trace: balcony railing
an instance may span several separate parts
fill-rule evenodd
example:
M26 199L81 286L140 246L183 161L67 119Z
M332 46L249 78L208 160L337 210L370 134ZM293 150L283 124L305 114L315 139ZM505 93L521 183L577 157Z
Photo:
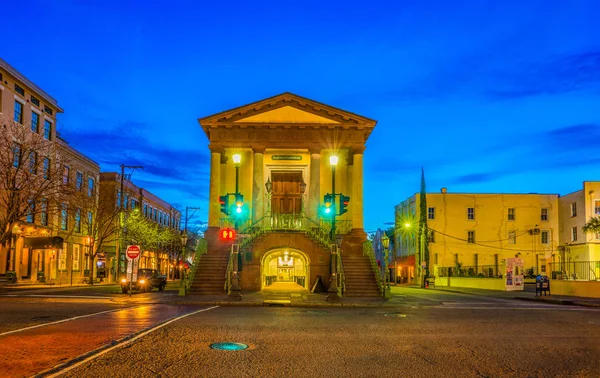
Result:
M438 267L436 272L437 277L469 277L492 278L502 278L504 273L503 266L489 265L482 266L462 266L442 267Z
M559 280L568 280L591 281L596 281L600 280L600 261L579 261L575 262L560 262L550 263L551 278Z

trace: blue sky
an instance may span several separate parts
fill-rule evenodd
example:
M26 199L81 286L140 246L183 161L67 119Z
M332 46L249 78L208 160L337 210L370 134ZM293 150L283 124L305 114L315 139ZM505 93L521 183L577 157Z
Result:
M27 17L18 1L2 5L5 14L19 14L25 17L4 17L3 30L9 34L0 48L2 57L53 96L65 110L58 123L58 130L68 142L100 163L103 171L116 170L121 163L146 167L134 174L133 181L183 209L187 206L202 207L193 221L207 220L209 161L208 142L196 119L287 91L379 120L368 142L365 157L365 227L369 232L393 220L393 206L419 190L421 165L425 170L428 192L447 187L450 192L532 192L565 194L579 189L583 180L600 180L600 4L596 1L378 1L230 2L178 1L27 1L27 7L36 11Z

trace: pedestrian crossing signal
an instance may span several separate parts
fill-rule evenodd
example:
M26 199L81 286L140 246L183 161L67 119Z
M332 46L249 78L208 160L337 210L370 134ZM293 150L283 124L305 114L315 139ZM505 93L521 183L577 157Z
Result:
M235 240L236 234L234 229L232 228L225 228L220 230L220 239L223 241L231 241Z

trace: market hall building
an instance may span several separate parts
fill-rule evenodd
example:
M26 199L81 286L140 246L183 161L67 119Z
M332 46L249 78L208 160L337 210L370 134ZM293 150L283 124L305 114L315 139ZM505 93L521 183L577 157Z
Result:
M366 239L363 223L363 160L366 142L377 121L289 93L279 95L203 118L198 120L208 139L211 158L208 230L204 233L208 243L208 253L202 256L191 285L191 294L220 294L231 288L231 270L239 281L241 291L259 291L278 283L285 283L310 290L319 279L326 290L336 273L343 269L342 285L347 295L380 295L372 262L363 253L363 243ZM331 212L325 214L324 196L335 192L337 196L331 209L339 213L344 207L346 212L336 217L334 238L332 234ZM222 240L221 231L234 228L238 233L235 241ZM235 259L231 258L232 243L239 246L239 253ZM341 195L350 199L345 206L340 206Z

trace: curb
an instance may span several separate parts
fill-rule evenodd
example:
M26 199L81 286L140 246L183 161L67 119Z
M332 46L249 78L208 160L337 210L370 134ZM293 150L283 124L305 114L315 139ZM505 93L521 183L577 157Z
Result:
M600 308L600 303L595 303L572 300L550 299L536 298L518 297L514 297L514 299L519 300L547 303L562 305L578 306L587 307L593 307Z
M183 305L212 305L238 307L284 307L307 308L394 308L399 306L388 304L374 305L370 304L344 303L331 304L327 303L292 303L280 305L272 304L268 304L261 302L241 302L219 301L176 301L172 304Z

